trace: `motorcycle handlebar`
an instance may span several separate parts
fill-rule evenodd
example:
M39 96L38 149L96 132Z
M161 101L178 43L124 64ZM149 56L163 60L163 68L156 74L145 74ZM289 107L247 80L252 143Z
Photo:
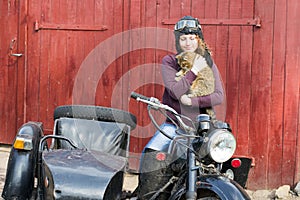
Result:
M150 98L143 95L139 94L135 92L132 92L131 94L131 98L133 98L137 100L137 98L143 99L149 101L150 101Z
M191 127L190 127L184 123L176 111L172 108L167 105L160 103L159 100L153 97L150 97L150 98L143 95L139 94L135 92L132 92L131 94L131 98L133 98L137 100L137 101L141 101L148 104L152 106L152 108L157 109L161 108L174 114L174 115L177 119L181 126L182 127L186 130L195 130Z

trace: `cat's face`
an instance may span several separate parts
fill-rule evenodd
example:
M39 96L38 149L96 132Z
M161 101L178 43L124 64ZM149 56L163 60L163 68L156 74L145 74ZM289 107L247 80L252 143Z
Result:
M196 53L192 52L183 52L179 54L176 57L178 61L178 63L182 69L189 70L192 68L194 60L196 56Z

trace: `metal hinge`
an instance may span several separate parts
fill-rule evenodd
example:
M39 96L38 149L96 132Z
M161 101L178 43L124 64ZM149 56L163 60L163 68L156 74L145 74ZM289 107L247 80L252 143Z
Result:
M85 25L67 24L58 24L44 23L40 23L36 20L34 24L34 29L35 31L44 30L63 30L80 31L104 31L108 30L108 27L104 25L96 26Z
M261 21L260 17L256 17L253 19L214 19L204 19L200 20L201 25L211 25L228 26L254 26L258 28L262 27L261 26ZM164 19L163 21L162 19L162 24L167 25L175 25L175 23L179 20L177 19Z

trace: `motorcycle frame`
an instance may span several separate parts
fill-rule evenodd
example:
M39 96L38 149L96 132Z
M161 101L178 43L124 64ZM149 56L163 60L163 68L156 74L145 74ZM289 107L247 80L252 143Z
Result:
M187 158L188 162L187 171L188 169L187 186L186 199L188 200L192 200L196 199L197 195L196 186L197 175L197 171L198 167L196 167L195 160L195 155L191 148L193 147L190 145L189 144L190 148L187 149ZM190 144L190 141L189 142Z
M176 146L177 140L181 138L187 138L187 169L188 175L187 173L186 190L186 195L185 193L186 200L195 200L197 197L197 190L205 189L215 193L223 200L231 200L235 195L241 198L239 199L251 200L247 194L240 185L232 180L228 183L217 181L212 181L208 179L210 178L205 179L204 184L197 185L198 179L202 177L197 175L199 168L195 163L196 157L194 149L191 140L196 137L196 133L197 133L195 129L191 129L185 126L183 128L187 134L185 136L181 136L174 138L170 138L164 131L160 129L159 125L155 121L155 120L150 111L151 109L158 110L154 105L148 105L148 114L152 122L157 129L164 135L172 140L169 147L168 152L169 153L173 154L175 150ZM207 175L207 177L217 177L217 179L221 179L226 177L219 174L214 175ZM226 194L223 193L222 190L227 190ZM148 103L147 101L141 100L140 101Z

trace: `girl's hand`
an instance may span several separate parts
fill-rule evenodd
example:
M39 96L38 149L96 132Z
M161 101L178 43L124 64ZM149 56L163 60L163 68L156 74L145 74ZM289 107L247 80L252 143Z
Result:
M182 95L180 98L181 103L185 105L190 106L192 105L192 101L190 97L187 96L189 95L184 94L186 95Z
M193 66L191 69L192 72L196 75L205 67L207 66L207 63L204 57L200 55L199 55L195 58Z

